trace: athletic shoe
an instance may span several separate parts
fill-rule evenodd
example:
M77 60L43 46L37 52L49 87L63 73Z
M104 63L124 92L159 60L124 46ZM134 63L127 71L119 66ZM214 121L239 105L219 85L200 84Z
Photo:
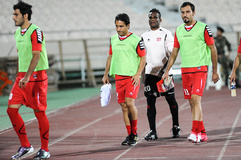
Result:
M16 154L11 157L12 160L17 160L22 158L26 156L30 153L34 151L34 147L33 149L32 145L29 147L19 147L19 148Z
M33 156L33 160L42 160L50 158L50 152L48 152L42 149L40 149L37 153L37 154L34 158Z
M145 137L144 139L147 141L153 140L157 140L158 138L157 134L151 130Z
M129 141L129 137L130 139L129 135L128 135L125 140L120 144L123 145L128 145Z
M195 135L197 136L196 143L201 143L201 132L200 132Z
M128 145L135 146L137 143L138 138L139 139L137 134L135 134L131 133L129 136L129 140Z
M201 133L201 142L207 142L208 138L206 134L205 133Z
M197 139L197 134L196 133L192 131L191 133L187 138L188 140L194 143L196 143Z
M181 131L180 127L175 125L171 130L172 130L172 138L176 138L180 137L180 131Z

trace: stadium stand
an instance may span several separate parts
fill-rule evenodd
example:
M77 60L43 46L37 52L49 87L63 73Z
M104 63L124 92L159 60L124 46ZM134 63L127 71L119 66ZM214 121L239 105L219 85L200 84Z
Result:
M185 0L96 0L40 0L24 0L33 6L33 13L31 22L39 26L43 31L45 35L47 43L47 51L53 61L53 67L59 75L59 81L66 79L79 79L85 82L89 81L87 70L89 66L94 73L97 83L100 82L108 53L109 45L109 36L116 34L114 22L115 16L119 13L127 13L131 19L131 26L130 31L140 36L144 32L149 29L147 15L148 11L152 8L158 8L162 14L162 26L169 29L174 33L176 27L182 23L179 11L180 6ZM241 14L241 0L191 0L196 6L196 13L195 18L208 24L215 35L216 33L216 26L220 25L226 30L225 35L231 42L233 50L232 57L235 56L238 43L237 40L241 31L241 20L239 17ZM12 8L13 4L17 3L17 0L1 0L0 11L1 9L0 22L0 46L1 50L0 54L0 58L11 58L17 56L13 32L16 30L12 18L13 9ZM89 63L87 60L86 53L88 53ZM180 57L176 63L180 64Z

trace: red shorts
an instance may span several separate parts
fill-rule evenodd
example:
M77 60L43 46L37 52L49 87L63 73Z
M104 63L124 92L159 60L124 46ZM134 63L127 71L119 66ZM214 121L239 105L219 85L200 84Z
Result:
M207 76L207 66L201 66L203 67L186 68L182 68L182 80L183 88L184 98L187 99L191 99L191 95L193 94L201 96L203 95L203 92L205 87Z
M40 71L34 72L33 73L30 78L28 83L27 83L25 88L21 89L18 85L20 80L23 78L26 73L24 72L19 72L10 94L9 97L8 105L21 104L25 105L35 110L44 111L47 109L47 93L48 83L48 79L45 69L44 71Z
M131 76L120 76L116 75L115 77L116 83L116 91L118 103L124 103L125 101L125 97L127 97L131 98L136 99L139 91L140 86L140 82L139 85L135 87L136 86L132 85Z

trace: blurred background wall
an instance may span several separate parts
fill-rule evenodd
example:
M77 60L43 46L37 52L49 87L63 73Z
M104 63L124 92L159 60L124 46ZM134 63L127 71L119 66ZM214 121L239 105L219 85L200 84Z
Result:
M114 20L115 16L119 13L126 13L130 16L131 22L131 26L130 31L140 36L143 33L149 29L148 20L148 13L150 9L155 8L159 9L162 15L162 21L161 26L168 29L174 34L177 26L183 23L180 14L179 7L185 0L25 0L24 2L31 4L33 13L31 22L35 24L41 28L45 35L47 50L51 67L48 72L49 78L49 90L57 90L66 87L83 87L96 86L102 83L101 81L104 71L106 59L108 55L109 45L111 35L116 34ZM216 27L221 26L225 31L224 36L231 42L232 48L231 59L235 58L241 30L241 0L190 0L196 7L196 12L195 19L208 24L215 37L217 31ZM18 0L0 0L0 69L8 74L10 80L14 81L16 70L16 59L17 55L14 37L14 33L16 28L12 19L13 8L13 4L17 4ZM8 94L11 88L9 84L2 92ZM180 62L179 56L174 67L179 68ZM0 80L0 87L2 82Z

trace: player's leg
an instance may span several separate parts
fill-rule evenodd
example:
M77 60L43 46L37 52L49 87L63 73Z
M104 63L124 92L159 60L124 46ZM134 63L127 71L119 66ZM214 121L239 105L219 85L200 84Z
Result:
M170 111L172 116L172 123L173 121L172 128L172 138L176 138L180 136L179 118L178 117L178 106L177 102L175 98L174 88L172 88L172 89L166 92L165 94L165 98L169 106Z
M31 146L28 140L27 136L24 122L18 111L19 111L19 109L21 105L22 104L19 104L15 105L9 105L7 111L8 115L10 119L14 129L18 136L22 147L29 147Z
M7 112L14 129L20 141L21 145L18 150L16 154L12 156L12 159L16 159L21 158L32 152L34 150L29 141L26 133L25 124L20 114L19 113L19 109L22 105L24 102L23 90L18 87L18 85L19 79L17 78L11 91L9 98Z
M33 87L34 99L35 103L30 103L32 108L36 108L38 109L34 109L34 113L36 118L37 118L39 126L39 130L41 143L41 147L40 149L34 157L33 159L37 160L42 159L46 159L50 157L50 154L48 146L49 142L49 130L50 126L49 125L49 121L47 117L45 112L47 108L47 96L48 80L46 79L40 82L35 82ZM30 99L31 97L27 98Z
M192 120L194 119L195 115L194 116L195 111L193 110L196 108L192 107L192 102L191 98L192 94L192 85L193 81L192 83L193 78L191 77L194 75L190 74L186 73L187 74L182 74L182 80L183 88L184 98L189 100L191 111L192 116ZM197 133L192 130L191 129L191 134L189 134L189 136L187 138L189 141L194 142L196 143L197 139ZM192 121L192 127L192 128L196 128L197 127L193 127L194 125L196 126L197 124L196 122Z
M118 103L119 103L122 109L123 120L126 127L127 133L127 137L123 140L125 141L122 141L121 145L128 145L129 141L129 136L131 133L131 126L130 122L129 113L127 106L125 102L125 82L126 84L125 80L118 80L120 81L116 81L116 91Z
M132 83L131 79L128 79L126 84L125 87L125 102L127 106L130 120L131 128L131 132L129 142L128 144L131 145L136 145L136 141L138 140L137 129L138 112L136 107L135 104L135 100L137 97L139 90L140 86L140 82L138 86L134 86Z
M23 157L32 152L33 152L34 149L33 148L29 142L26 132L25 125L23 120L18 111L21 105L22 104L17 104L19 105L9 105L7 111L8 115L10 119L14 129L16 133L17 134L21 144L21 146L18 150L16 154L12 156L12 159L17 159Z
M126 104L124 103L120 103L122 110L123 118L126 128L128 136L126 137L124 141L123 140L121 144L124 145L128 145L129 141L129 136L131 133L131 126L130 122L128 109Z
M131 126L130 122L128 109L126 103L120 103L122 109L123 117L124 122L127 130L128 136L131 132Z
M131 126L131 131L129 142L128 144L131 145L136 145L136 141L138 140L137 129L138 112L138 111L135 105L135 99L127 97L125 98L125 102L128 108L129 115Z
M147 74L145 74L145 79L144 94L146 98L147 104L147 116L149 124L150 132L145 136L145 140L149 141L150 140L154 140L158 139L156 129L156 100L160 95L157 89L156 83L162 78L159 78L159 77Z
M128 109L130 121L131 123L131 133L132 133L136 134L137 132L137 126L138 112L136 107L134 103L135 103L135 99L133 99L128 97L124 98L126 99L126 104Z
M190 100L189 101L191 107L191 111L193 116L192 127L192 132L196 133L196 143L199 143L201 139L201 137L200 122L201 122L203 117L201 103L201 96L192 94L192 96Z
M151 131L155 133L156 133L156 105L155 107L156 101L156 97L152 96L148 96L147 98L146 96L147 102L147 115L149 124L150 130Z
M207 79L207 73L205 72L195 72L197 73L193 74L192 92L191 99L189 99L190 107L191 105L191 110L193 117L193 121L192 132L196 132L197 136L196 142L198 142L207 141L207 137L205 129L203 123L203 116L201 102L201 98L203 94L203 91L205 87L206 77Z
M48 145L49 143L49 121L46 115L45 111L39 111L35 110L34 112L37 119L38 120L39 128L41 143L41 148L38 152L36 156L35 155L34 159L40 159L49 158L50 156Z

